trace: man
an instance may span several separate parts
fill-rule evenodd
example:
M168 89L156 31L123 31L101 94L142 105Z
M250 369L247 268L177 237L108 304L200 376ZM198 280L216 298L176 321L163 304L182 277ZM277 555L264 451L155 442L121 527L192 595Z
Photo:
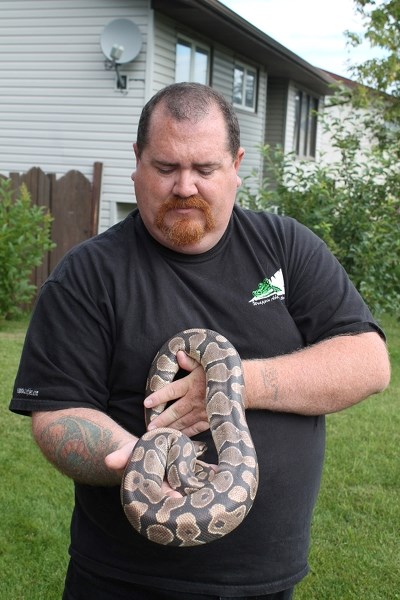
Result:
M307 574L307 554L312 513L319 487L324 448L324 415L352 405L388 386L390 368L382 333L341 267L319 239L292 219L242 210L234 205L243 155L235 113L220 95L208 87L195 84L174 84L161 91L143 108L135 150L137 167L133 177L138 207L126 220L69 252L44 286L30 324L11 405L13 411L32 415L34 437L48 460L75 481L76 499L71 531L71 558L64 595L64 600L252 598L291 599L294 585ZM229 338L243 359L248 422L259 458L260 484L253 508L240 526L226 537L201 547L181 548L160 546L144 539L133 530L122 512L119 489L122 473L138 437L144 433L143 402L145 382L152 359L161 345L178 331L195 327L212 328ZM171 426L207 441L210 436L205 411L205 377L201 367L181 351L177 358L186 375L145 399L146 407L174 400L151 426ZM205 459L215 462L212 448Z

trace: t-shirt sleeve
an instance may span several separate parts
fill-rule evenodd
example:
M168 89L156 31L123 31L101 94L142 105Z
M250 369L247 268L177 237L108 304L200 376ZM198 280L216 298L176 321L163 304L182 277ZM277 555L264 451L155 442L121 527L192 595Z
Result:
M42 289L29 326L14 387L10 409L15 412L28 415L33 411L52 410L75 407L85 407L106 410L109 395L107 383L110 361L112 354L112 310L106 293L99 287L95 292L83 271L74 276L73 269L68 269L60 276L48 281Z
M377 324L367 306L342 266L328 248L325 243L308 229L292 220L288 219L290 223L290 242L288 246L287 272L288 276L288 294L287 299L288 309L307 345L338 335L376 331L384 338L384 333Z

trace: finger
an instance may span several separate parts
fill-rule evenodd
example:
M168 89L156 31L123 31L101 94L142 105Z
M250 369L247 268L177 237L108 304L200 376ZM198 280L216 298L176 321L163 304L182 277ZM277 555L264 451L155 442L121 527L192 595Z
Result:
M197 424L201 423L205 423L208 429L208 420L205 411L199 408L195 410L189 410L184 414L172 411L165 414L166 410L159 416L151 421L151 426L149 423L149 431L158 427L169 427L184 432L190 428L196 428ZM204 430L204 426L200 426L200 429L195 431L196 433Z
M137 441L133 441L129 442L117 450L111 453L105 457L105 462L108 468L115 470L120 470L125 468L128 461L132 453L134 447Z
M203 368L195 360L188 356L182 351L177 352L178 364L185 370L190 371L187 376L170 383L153 393L148 395L144 402L145 408L153 408L181 398L186 395L191 387L193 387L205 389L205 374Z
M181 351L178 351L176 356L178 364L180 367L182 369L189 372L193 371L195 368L200 367L202 368L199 362L198 362L193 358L188 355L184 351L180 350Z
M183 400L177 400L160 414L156 418L152 419L148 426L148 430L154 429L158 427L171 427L178 428L174 426L178 422L183 418L190 413L191 407Z
M162 411L159 415L151 419L148 429L149 431L158 427L171 427L182 431L183 430L199 422L204 421L208 422L206 407L203 399L195 401L190 396L186 396L181 398Z
M166 385L162 388L148 395L144 401L145 408L152 408L178 399L185 395L187 391L187 382L185 382L185 378L174 381Z
M166 496L178 498L182 497L183 495L179 492L170 487L170 485L165 481L164 480L161 486L161 490Z

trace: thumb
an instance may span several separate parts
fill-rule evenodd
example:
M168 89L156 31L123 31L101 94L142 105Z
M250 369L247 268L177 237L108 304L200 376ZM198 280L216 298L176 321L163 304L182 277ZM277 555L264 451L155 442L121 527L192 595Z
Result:
M179 367L186 371L191 372L197 367L202 365L198 362L194 359L186 354L183 350L179 350L181 351L178 351L176 356Z
M105 457L105 462L108 468L115 470L123 470L126 466L131 455L137 440L135 440L127 443L117 450L111 453Z

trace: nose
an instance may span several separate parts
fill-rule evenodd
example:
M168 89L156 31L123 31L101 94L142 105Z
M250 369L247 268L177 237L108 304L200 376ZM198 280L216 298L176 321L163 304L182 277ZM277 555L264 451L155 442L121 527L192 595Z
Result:
M195 175L189 170L183 169L176 172L173 190L173 194L181 198L187 198L194 195L198 193L197 186L195 180Z

